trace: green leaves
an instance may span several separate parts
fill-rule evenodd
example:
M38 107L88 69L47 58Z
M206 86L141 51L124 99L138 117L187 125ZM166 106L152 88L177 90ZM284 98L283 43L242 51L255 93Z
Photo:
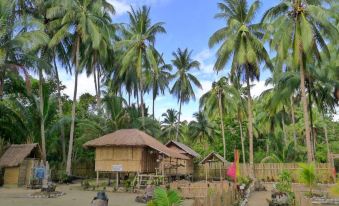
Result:
M316 176L315 164L313 163L306 164L304 163L300 163L299 166L300 167L299 172L299 181L303 183L308 187L309 187L310 191L311 193L312 191L312 189L316 184L317 179Z
M159 187L154 190L154 196L153 200L148 203L147 206L178 206L182 205L182 199L178 193L177 191L171 190L166 191L165 189Z

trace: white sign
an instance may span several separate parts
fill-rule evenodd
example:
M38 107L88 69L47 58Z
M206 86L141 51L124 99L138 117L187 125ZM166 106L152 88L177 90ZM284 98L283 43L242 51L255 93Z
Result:
M115 172L119 172L123 171L123 166L121 165L112 165L112 171Z

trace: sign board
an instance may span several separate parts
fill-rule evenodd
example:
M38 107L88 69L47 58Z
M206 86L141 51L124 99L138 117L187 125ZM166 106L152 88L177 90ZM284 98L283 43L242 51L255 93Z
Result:
M123 170L123 166L121 165L112 165L112 171L115 172L122 172Z

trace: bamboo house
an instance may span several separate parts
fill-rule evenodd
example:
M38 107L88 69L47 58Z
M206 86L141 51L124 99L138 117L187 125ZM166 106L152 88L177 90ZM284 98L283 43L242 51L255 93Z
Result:
M226 178L226 172L231 163L226 160L216 152L212 152L206 156L199 164L204 165L204 168L206 181L210 179L215 180L222 180Z
M147 174L156 173L164 175L164 167L163 160L168 157L175 159L182 159L187 161L188 157L167 147L154 138L142 131L135 129L122 129L90 141L84 144L84 148L95 148L95 171L97 172L97 176L101 173L113 172L134 173L141 174L139 173Z
M192 149L186 145L182 143L175 141L171 140L165 145L172 150L183 155L187 157L189 159L174 159L170 157L166 158L165 161L165 174L170 175L182 176L193 175L194 163L194 159L200 157L200 155Z
M38 144L21 144L17 145L13 144L7 149L0 159L0 168L4 169L4 185L16 185L18 186L29 185L32 174L32 168L39 163L40 159L40 152Z

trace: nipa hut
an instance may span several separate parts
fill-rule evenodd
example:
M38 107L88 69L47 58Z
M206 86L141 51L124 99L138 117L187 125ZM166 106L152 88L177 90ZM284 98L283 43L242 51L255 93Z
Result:
M84 148L95 148L95 169L98 178L99 173L107 172L139 173L147 174L156 173L164 175L164 166L163 161L166 157L170 157L174 159L189 159L186 156L168 148L157 140L144 132L136 129L122 129L90 141L84 144Z
M32 169L35 165L39 163L41 155L39 149L38 144L13 144L7 149L0 159L0 168L4 169L4 185L15 185L19 186L28 185L32 176Z
M216 152L212 152L206 156L199 164L204 165L205 174L206 178L206 181L210 179L215 180L221 180L225 179L226 175L227 168L230 166L230 163L217 153Z
M166 158L165 161L165 174L169 175L182 176L193 175L194 163L194 158L199 158L200 156L199 154L185 144L175 141L172 140L167 143L166 146L171 149L187 157L189 159L174 159L170 157Z

